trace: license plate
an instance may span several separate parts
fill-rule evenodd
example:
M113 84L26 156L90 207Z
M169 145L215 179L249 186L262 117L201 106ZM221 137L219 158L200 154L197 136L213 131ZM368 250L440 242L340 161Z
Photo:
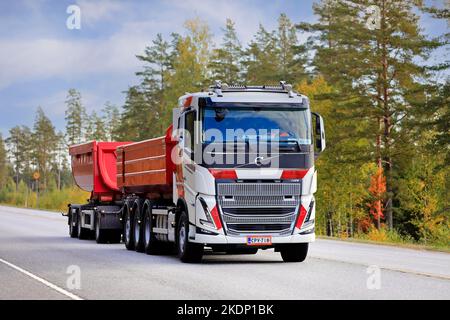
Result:
M249 246L259 246L272 245L272 236L248 236L247 239L246 244Z

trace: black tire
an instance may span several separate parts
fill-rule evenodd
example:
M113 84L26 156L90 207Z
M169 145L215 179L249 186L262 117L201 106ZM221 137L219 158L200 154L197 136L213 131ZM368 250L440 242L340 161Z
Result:
M180 216L177 226L177 244L178 256L182 262L189 263L197 263L201 262L204 250L204 245L190 242L188 238L189 232L189 222L187 214L183 211Z
M88 229L81 227L81 212L80 208L77 212L77 229L78 239L83 240L89 239L90 234Z
M108 238L109 242L113 244L120 243L122 238L122 234L121 230L109 230L109 233Z
M107 242L108 240L108 230L101 229L100 220L100 213L97 213L95 217L95 239L97 243L102 244Z
M71 238L77 238L78 236L78 232L77 219L76 215L74 218L74 213L72 213L72 209L70 207L69 210L68 218L69 228L69 234Z
M124 208L125 212L124 213L124 228L123 235L125 246L128 250L134 250L134 236L133 221L134 217L132 212L130 210L128 205L125 205Z
M144 246L143 223L143 216L142 212L143 206L143 201L140 199L136 199L133 206L134 219L133 220L133 227L134 235L133 233L134 245L135 251L140 252L144 252Z
M233 248L235 249L230 249L226 250L226 253L232 255L246 254L253 255L257 253L258 252L258 248Z
M162 254L162 243L156 239L156 237L152 230L153 230L154 222L152 214L151 205L150 201L148 201L144 204L144 208L143 212L144 216L143 221L143 235L144 249L145 253L151 255Z
M299 243L295 244L291 244L285 245L280 248L280 252L283 260L285 262L302 262L306 259L308 251L309 244L307 243Z

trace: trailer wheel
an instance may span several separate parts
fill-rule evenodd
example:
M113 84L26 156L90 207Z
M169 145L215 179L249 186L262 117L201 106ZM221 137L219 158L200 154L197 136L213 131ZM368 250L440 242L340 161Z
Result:
M309 244L307 243L295 243L297 244L292 244L284 245L280 248L280 252L283 260L285 262L302 262L306 259L308 251Z
M144 213L143 227L144 233L144 252L150 255L161 254L161 243L157 240L155 235L152 230L153 230L153 218L151 210L151 204L148 202L145 206Z
M75 218L71 208L69 208L68 220L69 226L69 234L71 238L77 238L78 236L78 232L77 219Z
M122 238L122 234L121 230L109 230L110 232L108 236L109 242L113 244L118 243L120 243Z
M134 250L134 240L133 233L134 235L133 224L133 217L132 212L130 212L128 205L125 205L124 208L125 212L124 231L123 233L124 237L124 241L125 245L128 250Z
M134 235L134 247L137 252L144 252L144 248L143 223L142 224L143 218L142 210L143 208L143 203L142 199L136 199L133 206L134 218L133 222L134 226L133 225Z
M77 227L78 239L83 240L85 240L89 238L89 230L86 229L81 226L81 210L78 210L77 217Z
M95 217L95 239L98 244L105 243L107 242L107 230L102 230L100 227L100 213L97 213Z
M189 222L187 214L183 211L180 216L178 225L177 240L178 256L182 262L191 263L196 263L201 262L203 254L204 246L200 244L189 242L188 236L189 234Z

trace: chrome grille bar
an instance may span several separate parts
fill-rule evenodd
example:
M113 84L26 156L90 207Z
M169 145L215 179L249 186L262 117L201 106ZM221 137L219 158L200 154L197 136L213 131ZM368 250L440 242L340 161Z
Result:
M267 196L279 196L292 195L292 196L301 194L301 183L222 183L218 185L218 196L260 196L262 195Z
M301 183L243 183L217 183L217 199L224 224L227 234L232 235L255 234L268 234L276 236L286 235L290 234L295 223L298 211L298 207L301 201Z
M246 224L282 224L291 223L295 220L296 216L295 214L292 214L284 216L278 217L274 216L266 217L247 217L232 216L225 213L224 212L223 218L224 216L224 220L226 223L235 224L239 223Z
M223 208L228 208L251 207L262 207L267 208L274 207L294 207L298 204L300 200L300 196L285 197L283 196L234 196L230 198L227 198L223 196L219 196L219 205Z

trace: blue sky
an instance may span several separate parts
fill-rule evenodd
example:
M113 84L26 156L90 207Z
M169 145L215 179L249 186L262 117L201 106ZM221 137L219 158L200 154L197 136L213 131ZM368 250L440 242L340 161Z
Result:
M81 91L84 103L88 111L101 110L107 101L120 105L124 102L124 90L137 81L134 72L140 69L140 64L135 55L141 53L158 32L168 37L172 32L183 33L183 24L186 19L198 17L208 23L214 36L215 42L219 43L222 36L221 30L227 17L234 20L241 43L248 43L261 23L268 29L275 29L279 14L285 12L294 22L315 20L312 10L313 0L186 0L108 1L71 0L66 1L34 0L0 1L0 131L5 137L10 128L19 124L32 126L37 106L41 106L59 130L64 128L65 97L69 88L75 88ZM67 7L76 3L81 9L81 30L70 30L66 27ZM444 31L447 25L424 17L420 22L426 33L435 35ZM431 3L442 6L442 1L431 0ZM306 36L299 34L299 40Z

